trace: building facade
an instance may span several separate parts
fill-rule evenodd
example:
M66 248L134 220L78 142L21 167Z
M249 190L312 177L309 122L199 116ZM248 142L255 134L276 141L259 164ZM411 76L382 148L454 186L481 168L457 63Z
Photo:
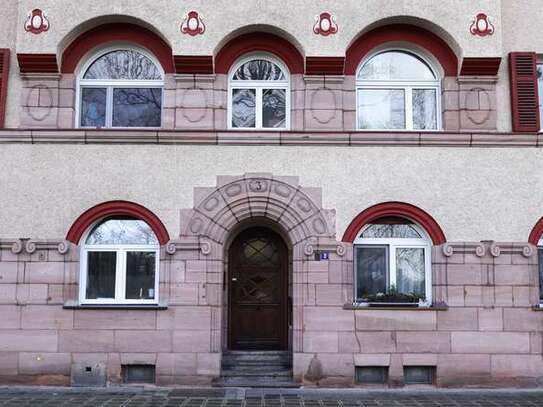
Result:
M543 19L537 0L496 0L314 1L112 2L97 0L85 8L69 0L5 1L0 11L0 232L0 383L98 385L143 381L164 385L224 385L267 384L332 385L541 386L543 382L543 322L539 244L543 230L543 179L540 125L543 37L537 23Z

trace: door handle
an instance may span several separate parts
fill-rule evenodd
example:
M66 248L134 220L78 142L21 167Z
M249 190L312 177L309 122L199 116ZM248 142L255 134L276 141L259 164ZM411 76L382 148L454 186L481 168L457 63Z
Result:
M236 277L232 277L234 278L231 278L232 283L233 282L237 282L237 278Z

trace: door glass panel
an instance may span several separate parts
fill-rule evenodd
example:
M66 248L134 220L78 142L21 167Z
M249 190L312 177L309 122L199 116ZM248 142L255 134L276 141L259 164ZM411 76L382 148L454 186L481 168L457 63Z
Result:
M421 296L425 296L425 267L424 248L396 248L397 288L398 292L406 294L416 294Z
M116 252L96 252L92 251L87 253L87 271L86 294L86 299L113 299L115 296L116 259Z
M126 299L140 299L151 300L155 298L155 272L156 252L127 252L126 281Z
M263 127L270 128L281 128L285 127L286 111L286 89L263 89L263 96L262 117Z
M360 246L356 248L357 282L357 299L363 299L369 295L386 292L388 265L388 246Z
M113 90L113 127L161 127L162 89L158 88L117 88Z
M256 89L232 89L232 127L237 128L254 128L256 124L255 118L256 112Z
M436 89L413 89L412 92L413 102L413 123L414 129L432 130L437 128L436 99Z
M405 94L403 89L359 89L358 95L359 129L405 129Z
M107 88L82 88L81 91L82 97L80 126L85 127L104 127L106 123L106 112Z

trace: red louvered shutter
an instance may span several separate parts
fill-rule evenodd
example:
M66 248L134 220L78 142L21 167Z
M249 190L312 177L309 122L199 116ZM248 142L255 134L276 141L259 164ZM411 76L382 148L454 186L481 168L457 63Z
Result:
M514 52L509 55L510 78L511 84L512 116L513 132L538 132L540 129L540 123L537 75L537 57L535 53L525 52Z
M4 128L5 118L5 113L8 83L9 67L9 63L10 49L0 49L0 128Z

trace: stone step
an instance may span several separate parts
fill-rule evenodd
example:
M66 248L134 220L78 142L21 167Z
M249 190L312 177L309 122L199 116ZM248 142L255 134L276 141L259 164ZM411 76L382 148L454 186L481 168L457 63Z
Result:
M276 388L289 387L300 387L300 386L287 378L271 378L267 376L245 377L235 376L237 377L222 377L217 380L214 384L215 386L230 387L257 387L261 388L270 387Z
M245 370L237 370L224 369L221 373L221 377L240 377L253 378L266 377L271 379L274 378L288 378L292 377L292 370L290 369L277 370L257 369L249 371Z
M291 364L262 364L256 365L258 364L246 365L228 365L222 364L222 371L241 372L259 372L266 373L279 371L280 372L287 371L291 370L292 366Z
M236 351L234 352L225 352L222 357L223 363L231 364L252 363L257 363L259 364L271 362L276 363L291 363L292 358L291 353L287 352L263 351L250 351L244 352Z

